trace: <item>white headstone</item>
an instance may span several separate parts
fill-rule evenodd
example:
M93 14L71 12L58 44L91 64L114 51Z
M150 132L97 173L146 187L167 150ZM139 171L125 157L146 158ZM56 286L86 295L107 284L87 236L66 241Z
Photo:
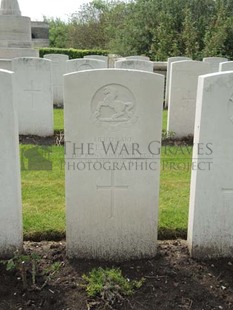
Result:
M228 62L223 62L219 64L219 70L220 72L227 71L233 71L233 61L226 61Z
M63 104L63 76L66 72L66 61L70 58L66 55L62 54L46 54L48 55L44 55L44 58L52 61L52 74L53 94L53 101L54 105L62 106Z
M199 61L179 61L172 63L171 68L169 98L170 101L168 109L168 115L167 130L175 133L175 137L180 138L190 135L194 135L194 125L195 117L196 101L198 78L201 75L210 73L211 69L209 64Z
M233 159L233 72L222 72L199 77L194 143L193 155L194 169L192 172L188 236L188 243L192 256L200 258L233 256Z
M12 60L12 68L15 73L16 85L15 89L16 93L16 100L19 124L19 133L23 135L28 135L49 136L53 135L53 107L51 73L51 61L40 58L17 58Z
M85 58L83 59L93 59L105 61L106 65L107 68L108 64L108 56L100 55L88 55L83 57Z
M67 216L67 253L69 257L106 259L115 261L135 258L150 257L156 255L159 187L159 167L160 157L159 152L161 136L162 103L163 97L164 77L160 75L134 70L103 69L86 71L65 75L65 129L66 151L66 194ZM143 80L143 88L140 86Z
M146 56L140 56L134 55L136 56L128 56L124 58L126 59L137 60L141 60L150 61L150 58Z
M101 60L89 59L85 59L83 58L81 59L67 60L67 73L76 72L78 71L89 70L97 69L106 68L106 62Z
M19 156L18 133L16 113L14 103L13 76L13 72L0 70L0 136L1 140L0 157L0 238L0 257L10 256L17 250L22 248L23 239L22 220L21 194L20 171Z
M213 73L219 71L219 65L221 62L225 62L229 60L227 58L219 57L205 57L207 58L203 58L203 62L206 62L210 64L211 65L211 69Z
M120 60L115 62L115 67L119 69L129 69L140 70L149 72L153 72L153 68L154 66L153 62L149 61L132 59L133 60L127 59L129 60L124 60L120 61Z
M171 57L167 59L167 67L166 82L165 99L165 105L166 109L168 107L169 99L169 92L170 80L170 76L171 64L174 62L187 60L191 60L191 58L187 57L178 56L176 57Z

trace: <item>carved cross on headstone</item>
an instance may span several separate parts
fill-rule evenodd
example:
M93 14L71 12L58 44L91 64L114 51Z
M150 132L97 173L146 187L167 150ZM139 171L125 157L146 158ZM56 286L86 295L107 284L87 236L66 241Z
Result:
M32 106L34 102L34 97L35 93L41 92L41 89L36 89L35 85L34 87L34 82L32 79L30 83L30 88L28 89L24 89L24 91L29 92L30 92L32 97L31 96L32 100Z
M115 201L115 194L117 190L124 190L128 189L129 186L125 185L117 185L115 184L114 171L111 171L111 184L109 185L97 185L97 190L110 190L111 192L111 205L110 218L112 218L114 217Z

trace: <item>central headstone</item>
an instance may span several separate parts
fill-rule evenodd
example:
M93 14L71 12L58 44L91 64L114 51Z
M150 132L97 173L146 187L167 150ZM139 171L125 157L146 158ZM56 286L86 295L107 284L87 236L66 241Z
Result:
M156 254L158 209L160 162L159 148L160 150L162 110L164 79L162 75L133 70L104 69L86 71L65 75L65 128L66 150L66 193L67 215L67 253L69 257L111 260L119 261L135 258L152 257ZM143 80L143 88L140 87Z

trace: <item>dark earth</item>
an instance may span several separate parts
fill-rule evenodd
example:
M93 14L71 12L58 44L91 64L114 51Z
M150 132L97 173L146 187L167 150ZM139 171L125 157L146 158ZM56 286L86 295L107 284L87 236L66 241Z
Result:
M21 135L19 136L19 140L20 144L26 144L41 145L45 146L58 145L64 145L64 131L55 131L54 135L49 137L44 137L28 135L28 136ZM193 136L189 135L191 136L183 137L182 139L168 138L162 138L162 145L179 146L184 146L188 145L189 146L193 145Z
M23 282L20 271L6 271L6 265L0 264L0 310L25 310L29 309L60 310L103 310L113 309L128 310L132 309L141 310L170 310L189 309L196 310L233 309L233 259L223 259L203 261L198 261L190 258L185 240L183 240L159 241L158 253L155 258L121 263L106 263L95 261L71 261L66 258L65 247L65 241L55 242L25 242L24 247L27 254L36 253L40 258L37 264L35 287L30 281L31 275L27 269L27 288L23 288ZM124 276L131 280L145 279L144 285L131 296L119 299L115 304L109 305L99 297L92 299L88 298L83 283L82 275L98 267L116 267L121 269ZM42 276L42 272L57 262L60 267L56 273L47 278Z
M107 263L81 260L71 261L66 258L65 247L65 241L52 242L46 241L36 242L28 241L24 243L24 248L27 255L34 253L38 255L35 284L32 283L32 268L27 268L25 273L28 287L24 287L20 270L7 271L5 265L0 262L0 310L26 310L30 309L59 310L106 310L110 309L119 310L176 310L183 309L198 310L233 309L233 259L225 259L198 261L190 258L186 242L182 240L174 240L172 241L160 241L157 256L153 259L134 261L122 263ZM124 276L131 280L145 279L141 288L136 291L134 296L119 298L114 304L110 304L99 296L93 300L88 297L84 287L83 274L88 274L94 267L120 268ZM64 132L56 132L54 136L45 138L33 136L20 136L20 144L49 145L64 145ZM193 141L192 136L181 140L163 139L162 145L192 145ZM44 272L56 263L60 266L56 272ZM166 233L159 236L162 240L170 237L175 238ZM186 233L178 233L178 236L185 238ZM38 241L41 238L34 238ZM51 238L57 241L58 238Z

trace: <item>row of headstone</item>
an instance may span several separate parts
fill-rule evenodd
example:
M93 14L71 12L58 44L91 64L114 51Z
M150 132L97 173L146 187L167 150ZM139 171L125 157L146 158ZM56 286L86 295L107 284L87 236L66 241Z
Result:
M66 186L67 208L67 252L70 257L84 257L117 260L155 256L157 249L157 230L159 187L159 169L160 157L157 153L161 138L161 131L164 77L156 74L133 70L107 69L109 70L91 70L65 75L65 135L67 143L66 148ZM5 168L0 175L0 222L0 256L13 253L14 249L22 247L22 219L20 199L18 151L17 140L16 124L13 120L14 111L13 106L12 89L14 82L10 86L8 80L2 83L3 78L7 79L17 73L8 73L7 77L0 75L0 85L9 91L1 91L0 101L3 111L7 110L9 117L0 122L2 138L7 134L8 138L4 140L9 148L5 147L0 149L0 164ZM121 149L106 154L106 148L113 144L120 144ZM92 146L97 143L98 154L93 154ZM82 153L81 146L90 148L88 152ZM9 152L13 158L8 165L4 164L9 160ZM141 88L142 80L146 84ZM7 103L6 96L10 97ZM87 164L90 168L84 169Z
M114 69L86 71L65 75L64 80L65 100L66 179L67 225L67 253L69 257L115 260L122 260L155 256L157 249L157 231L158 215L160 148L164 80L163 76L146 72ZM193 163L196 167L192 172L188 236L188 243L192 257L210 257L233 256L233 177L232 148L233 104L233 71L199 76L195 126L195 140L193 154ZM22 247L22 216L20 192L19 158L17 139L17 128L14 112L14 84L12 80L15 74L0 70L1 133L3 146L0 150L0 162L1 166L0 185L0 255L12 254L14 249ZM199 64L191 61L186 65L204 68Z
M112 67L128 69L133 69L146 71L153 72L153 62L150 62L148 57L140 56L130 56L125 58L120 61L115 60L112 64L112 66L109 65L109 59L107 56L97 55L92 55L84 56L84 58L76 59L72 60L68 60L68 56L63 54L48 54L43 57L52 61L52 70L53 92L53 101L54 105L63 106L63 75L67 73L75 72L79 71L96 69Z
M174 133L176 138L180 138L195 134L194 133L194 126L196 103L198 77L201 75L221 71L232 70L232 62L228 62L226 58L214 57L204 58L203 61L193 61L189 58L183 57L173 57L168 59L167 70L167 77L165 101L165 106L168 105L168 110L167 131Z
M192 60L191 58L187 57L177 56L179 57L172 57L168 58L167 63L167 69L166 84L165 103L165 108L167 108L170 100L169 99L170 79L171 65L174 62L186 60ZM219 65L224 62L228 62L228 59L221 57L205 57L207 58L203 58L203 62L210 64L211 69L211 73L221 71L219 68Z
M49 136L53 134L53 103L60 105L63 104L63 75L67 73L84 70L106 68L106 61L94 59L90 57L74 60L67 60L69 56L63 55L46 55L45 59L37 58L16 58L10 61L8 60L0 60L0 68L10 70L15 72L15 88L16 94L15 98L18 114L19 134L28 135ZM139 60L135 60L136 63L140 62L142 63L145 61ZM146 66L141 65L142 69L146 70ZM152 68L151 62L148 62L150 67ZM98 56L103 58L105 56Z

